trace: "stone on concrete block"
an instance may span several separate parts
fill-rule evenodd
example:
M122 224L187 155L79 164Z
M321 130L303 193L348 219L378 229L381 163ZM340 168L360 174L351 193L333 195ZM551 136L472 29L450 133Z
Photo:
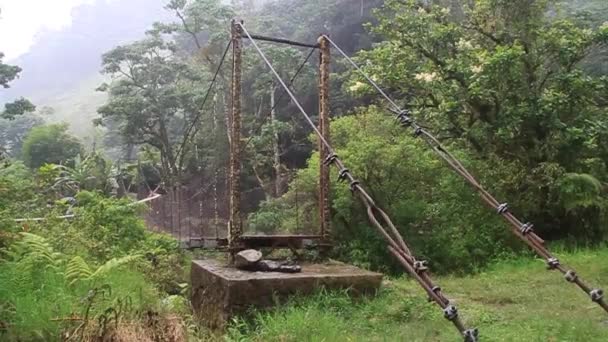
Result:
M263 256L261 252L253 249L249 249L238 252L235 256L235 260L234 258L236 268L245 269L253 267L255 264L261 260Z
M298 294L309 294L321 288L332 289L349 289L349 293L354 295L375 294L379 288L382 280L382 274L368 271L349 265L340 263L316 264L303 264L301 273L259 272L252 272L238 269L216 260L195 260L192 264L191 278L192 298L192 304L205 325L213 329L223 329L233 316L246 313L249 308L268 308L275 305L291 295Z

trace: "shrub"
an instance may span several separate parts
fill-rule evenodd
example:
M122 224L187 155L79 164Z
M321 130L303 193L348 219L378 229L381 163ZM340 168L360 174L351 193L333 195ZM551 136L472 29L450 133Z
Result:
M50 125L39 126L32 129L27 136L23 144L22 151L22 157L26 165L31 168L36 169L43 165L48 163L59 164L64 164L75 157L82 152L82 146L78 140L67 132L68 128L68 124L52 124Z

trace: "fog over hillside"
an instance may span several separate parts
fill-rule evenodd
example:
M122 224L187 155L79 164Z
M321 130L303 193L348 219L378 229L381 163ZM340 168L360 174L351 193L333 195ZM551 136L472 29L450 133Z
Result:
M71 26L58 31L41 32L29 52L10 62L23 68L20 78L11 84L11 88L0 93L0 102L8 101L23 96L30 99L40 108L50 105L55 112L47 118L51 121L69 121L73 131L80 136L86 136L91 126L91 120L96 114L96 109L104 100L104 94L94 91L103 78L99 73L101 65L101 55L117 45L141 38L153 22L170 18L171 14L163 8L166 0L96 0L95 2L76 7L72 12L73 21Z

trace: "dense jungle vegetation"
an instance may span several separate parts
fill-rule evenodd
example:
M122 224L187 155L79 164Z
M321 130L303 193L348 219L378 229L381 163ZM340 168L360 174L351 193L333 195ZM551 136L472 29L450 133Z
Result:
M272 312L259 312L234 320L225 333L205 331L198 323L188 301L189 262L198 252L185 252L173 235L149 231L143 219L147 206L136 201L135 194L143 190L190 186L194 180L224 188L228 162L230 113L230 57L219 70L217 83L206 102L206 93L229 39L230 20L239 16L254 33L313 43L325 32L403 107L462 161L491 193L508 202L512 211L534 223L535 230L595 284L608 286L607 246L608 232L608 5L604 0L435 0L269 0L265 1L168 0L164 8L171 19L152 24L140 40L117 46L103 54L100 69L105 81L96 88L105 96L95 121L101 135L92 145L76 138L66 123L47 123L48 107L38 108L24 97L5 104L0 121L0 341L150 341L227 340L284 341L383 340L450 341L454 338L439 315L391 257L382 238L370 226L362 206L332 172L331 205L333 249L329 257L385 273L390 277L377 298L354 301L344 294L322 292L311 298L297 298ZM350 170L391 217L417 256L428 260L441 280L489 341L604 341L608 331L602 312L553 273L540 273L544 266L515 238L497 214L484 206L476 193L420 140L400 128L381 97L334 52L331 73L331 143ZM316 137L255 52L246 49L243 74L243 192L249 193L248 228L258 233L302 231L297 218L315 211L319 164ZM305 110L317 119L317 58L312 57L292 84ZM307 49L261 44L282 77L290 79L309 53ZM8 89L22 69L4 60L0 51L0 86Z

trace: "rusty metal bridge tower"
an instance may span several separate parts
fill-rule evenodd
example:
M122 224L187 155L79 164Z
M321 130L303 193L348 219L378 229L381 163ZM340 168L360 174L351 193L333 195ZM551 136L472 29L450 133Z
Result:
M324 254L331 246L331 229L329 165L325 161L330 153L319 138L318 147L320 155L319 164L318 200L319 234L309 235L243 235L243 227L241 205L241 163L243 150L241 137L242 119L242 79L243 39L252 39L288 45L313 48L319 51L318 89L319 95L318 129L326 141L330 140L329 124L330 118L329 85L330 63L330 45L325 35L321 35L315 45L256 35L243 36L243 21L233 20L231 24L232 68L232 76L231 91L232 105L230 115L230 140L229 199L228 248L231 253L247 248L274 247L284 247L294 250L305 245L313 245L319 248Z

